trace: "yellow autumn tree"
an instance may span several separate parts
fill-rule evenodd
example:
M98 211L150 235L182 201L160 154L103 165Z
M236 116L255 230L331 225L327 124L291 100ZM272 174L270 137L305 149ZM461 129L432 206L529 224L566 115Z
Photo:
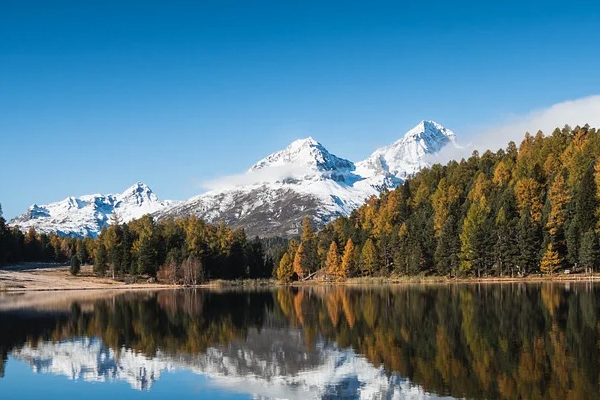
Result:
M343 254L341 262L341 266L340 273L341 277L346 278L354 275L356 269L355 260L355 247L353 242L351 238L349 238L346 243Z
M494 185L499 186L504 186L510 181L511 177L511 172L507 165L504 161L500 161L497 165L494 171L493 180Z
M283 256L279 264L277 271L277 278L283 282L289 282L292 280L294 272L291 259L287 251Z
M521 213L526 209L529 208L532 220L536 222L540 221L542 215L543 205L541 199L541 186L537 181L532 178L525 178L518 181L515 186L515 194L518 208Z
M554 248L553 242L550 242L542 258L540 266L540 271L545 274L552 274L561 267L561 261L558 252Z
M550 235L556 237L560 232L564 232L565 218L566 209L571 199L569 193L566 182L562 174L558 174L551 185L548 193L550 204L550 209L546 226Z
M297 274L300 279L304 278L308 271L305 267L307 263L306 258L307 256L305 252L304 244L301 242L296 251L295 256L293 262L293 271Z
M431 197L431 201L434 212L434 230L435 236L439 236L443 226L449 215L450 210L449 206L459 198L460 192L454 185L448 185L446 179L447 178L442 178L439 183L435 192Z
M335 277L340 277L340 269L341 265L340 258L337 245L335 241L332 241L327 254L326 263L326 267L329 274Z

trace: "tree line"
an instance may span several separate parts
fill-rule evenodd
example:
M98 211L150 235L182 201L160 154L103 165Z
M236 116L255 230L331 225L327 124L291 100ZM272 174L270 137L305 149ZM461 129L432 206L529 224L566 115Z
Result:
M109 276L116 280L134 276L149 276L172 284L196 284L208 279L269 278L273 275L274 259L287 242L275 239L263 240L258 238L248 239L243 229L232 230L223 224L213 225L194 217L156 221L149 215L128 223L121 223L116 214L108 227L104 227L97 238L82 238L66 237L55 234L37 233L33 227L25 234L15 227L9 227L2 216L0 207L0 265L23 262L70 262L72 275L79 274L81 264L93 264L93 271L98 276Z
M331 279L359 276L378 276L426 274L448 276L510 276L537 273L551 274L563 270L593 270L598 266L599 252L598 240L600 208L600 133L587 125L583 127L556 129L548 137L540 131L533 135L527 133L519 146L511 141L506 148L481 154L475 150L470 158L424 169L392 191L383 191L379 197L374 196L347 217L339 217L315 234L306 218L300 239L291 241L276 270L279 279L286 281L305 278L321 270Z

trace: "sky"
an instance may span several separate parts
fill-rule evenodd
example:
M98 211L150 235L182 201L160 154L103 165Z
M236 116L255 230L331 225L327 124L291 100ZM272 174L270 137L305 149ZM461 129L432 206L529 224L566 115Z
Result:
M161 199L182 200L206 191L203 182L242 172L261 158L302 137L312 136L335 154L358 162L377 148L395 141L422 119L433 119L455 132L460 142L498 145L523 136L521 129L533 124L541 126L592 122L600 118L600 24L600 2L594 1L352 1L151 1L54 1L0 0L0 201L7 219L24 212L32 203L43 204L74 195L120 192L138 180L147 183Z

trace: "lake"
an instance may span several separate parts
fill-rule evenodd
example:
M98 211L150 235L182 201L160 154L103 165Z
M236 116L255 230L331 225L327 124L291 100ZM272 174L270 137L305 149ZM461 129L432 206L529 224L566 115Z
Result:
M195 399L454 399L600 399L600 285L589 283L514 284L413 285L358 288L341 286L242 291L191 289L101 294L42 294L17 295L0 293L0 398L5 399L156 399L160 398Z

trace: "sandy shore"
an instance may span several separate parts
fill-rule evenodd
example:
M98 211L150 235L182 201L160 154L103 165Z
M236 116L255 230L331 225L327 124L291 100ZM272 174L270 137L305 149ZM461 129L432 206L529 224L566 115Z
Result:
M115 281L109 278L100 278L95 276L92 271L92 266L87 265L82 267L79 276L71 276L68 266L53 265L49 264L26 263L8 267L0 270L0 291L51 291L109 289L113 290L132 289L154 289L172 287L168 285L155 284L151 283L142 283L128 284L121 282Z

